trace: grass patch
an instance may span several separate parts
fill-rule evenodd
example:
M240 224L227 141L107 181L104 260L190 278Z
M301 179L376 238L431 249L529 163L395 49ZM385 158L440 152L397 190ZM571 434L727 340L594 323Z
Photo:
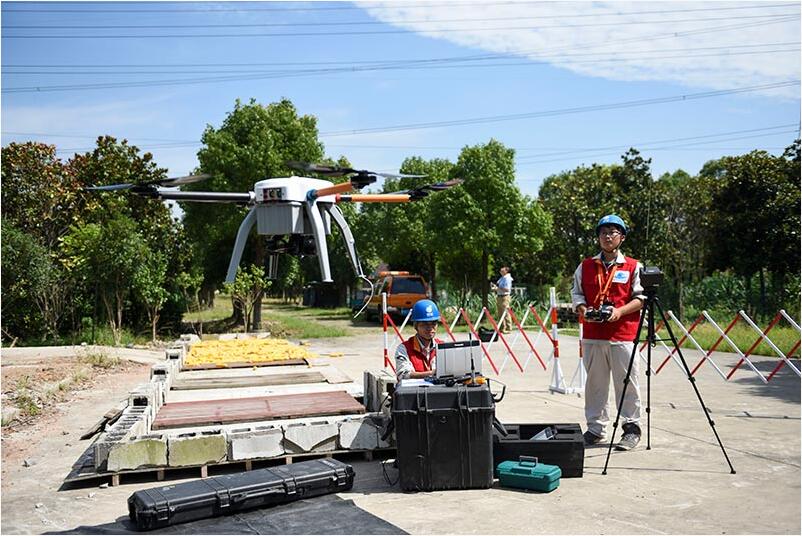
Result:
M119 357L110 355L106 352L102 350L97 351L92 351L88 352L84 355L79 357L79 362L98 368L105 369L109 369L114 368L120 365L121 361Z
M320 338L339 337L346 336L350 334L349 330L338 326L333 326L320 322L314 320L312 316L287 312L279 312L276 310L263 311L263 318L266 322L269 330L273 336L287 338L298 338L302 339L313 338Z
M196 311L184 313L182 320L187 323L210 322L214 322L227 319L232 316L233 310L230 296L225 294L217 294L215 298L213 307Z
M15 392L14 397L15 404L22 414L26 416L35 416L41 413L41 407L36 397L33 392L27 389L21 389Z

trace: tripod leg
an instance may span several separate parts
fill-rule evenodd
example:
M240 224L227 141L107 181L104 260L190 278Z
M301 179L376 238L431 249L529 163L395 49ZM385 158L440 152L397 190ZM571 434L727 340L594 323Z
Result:
M623 384L620 401L617 407L616 417L613 424L613 428L611 436L605 463L602 474L606 475L610 457L613 446L614 440L626 394L627 388L629 383L634 361L637 354L637 348L640 341L640 336L646 315L644 312L640 318L637 334L634 343Z
M678 343L671 329L671 327L659 301L655 298L656 303L669 335L675 349L676 349L688 379L693 387L695 393L711 428L728 464L732 474L737 474L732 465L715 427L715 424L711 417L707 408L705 405L695 380L685 360Z

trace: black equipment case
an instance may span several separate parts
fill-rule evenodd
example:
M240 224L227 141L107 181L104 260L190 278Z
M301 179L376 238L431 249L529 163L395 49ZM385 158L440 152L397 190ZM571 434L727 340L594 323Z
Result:
M224 515L249 509L291 502L299 499L350 490L353 485L354 473L352 466L333 459L317 459L288 465L212 477L184 483L137 491L128 498L129 518L141 531L211 517Z
M582 477L584 461L584 442L581 429L579 424L503 424L508 433L507 437L502 437L495 430L493 440L493 461L494 467L505 461L518 461L521 456L537 457L541 463L559 466L563 477ZM554 435L551 439L537 440L530 439L548 427L551 427Z
M395 425L400 486L403 491L424 491L479 488L490 488L493 483L492 431L495 403L487 385L470 386L458 385L449 387L442 385L404 387L403 381L394 393L392 415Z

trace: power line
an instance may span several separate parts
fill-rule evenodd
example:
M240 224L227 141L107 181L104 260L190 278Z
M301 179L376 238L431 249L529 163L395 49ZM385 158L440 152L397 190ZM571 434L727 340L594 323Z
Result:
M4 63L3 68L60 68L64 69L85 68L163 68L190 67L245 67L343 65L383 65L387 64L480 61L499 59L515 58L525 54L529 56L536 55L537 59L594 56L603 56L632 52L588 52L552 54L539 54L535 51L519 51L509 53L431 58L400 58L381 60L304 61L284 62L248 62L202 63L165 63L157 64L151 63L85 64L26 64ZM674 52L683 53L707 50L737 49L765 47L794 46L800 46L800 41L786 42L682 48L671 48L639 51L640 54L650 54Z
M565 115L598 111L603 111L677 102L709 98L799 85L799 80L789 81L738 88L729 90L723 90L695 93L665 97L627 101L615 103L566 108L525 113L491 116L457 120L405 124L386 127L378 127L321 133L321 136L333 137L347 135L357 135L384 132L391 132L479 124Z
M418 32L419 30L401 29L348 31L318 32L247 33L193 34L131 34L127 35L113 34L83 35L1 35L1 39L152 39L209 38L237 38L300 37L351 36L388 35ZM608 24L595 23L588 25L520 26L503 26L491 27L483 26L468 28L439 28L426 31L437 34L444 33L467 32L505 31L551 29L557 28L564 29L591 26L607 26ZM799 15L778 16L767 21L750 24L747 27L793 21L798 21ZM674 32L689 35L696 33L706 33L711 30L705 29ZM745 26L732 26L731 29L740 28ZM617 26L621 23L612 23Z
M105 9L92 8L88 9L65 8L53 9L19 9L5 8L2 13L196 13L200 14L234 12L300 12L365 10L364 6L336 6L314 7L272 8L257 8L247 7L225 8L217 6L210 9L197 9L197 4L191 9ZM640 11L599 14L579 14L571 16L578 17L591 17L619 15L677 13L692 12L719 11L797 7L799 3L785 3L781 4L760 4L744 6L737 6ZM433 7L452 7L475 6L476 2L455 3L457 2L413 4L405 2L395 5L376 6L383 8L402 7L406 9L425 9ZM528 2L509 1L505 2L483 2L481 6L489 6L539 4L544 3L540 1ZM52 2L42 2L46 5L52 5ZM543 18L560 16L552 16L546 15ZM104 2L97 2L98 6Z
M519 158L518 161L525 161L550 156L566 154L577 151L592 152L648 145L652 145L700 140L717 137L726 137L748 133L762 133L755 136L774 135L781 133L785 133L785 129L796 126L794 123L751 129L731 131L720 133L710 134L650 141L626 144L620 144L602 147L575 149L569 149L537 155L531 155ZM771 130L783 130L783 132L778 132L765 134L765 132ZM714 143L732 140L713 140Z
M377 71L416 70L488 68L512 66L541 66L551 64L546 61L521 60L517 62L481 64L466 64L461 61L459 65L446 64L422 65L418 62L370 67L346 67L322 69L304 69L277 71L273 70L215 70L159 71L148 71L144 70L132 71L20 71L5 68L3 75L45 75L49 76L122 75L126 76L146 74L218 74L275 75L268 78L287 78L303 75L348 73ZM644 60L715 57L730 57L752 55L786 53L801 53L797 47L786 49L773 49L754 51L745 51L729 53L722 52L718 53L652 56L630 56L584 60L561 60L559 65L568 65L611 63ZM558 59L560 56L550 56Z
M428 24L470 22L542 20L547 17L535 16L519 16L515 17L496 17L449 19L351 21L331 22L246 23L228 24L174 24L136 25L132 24L124 25L23 25L11 24L2 26L2 30L17 29L39 29L43 30L64 29L193 29L206 28L241 28L308 27L354 26L397 24ZM681 19L631 20L625 21L627 25L636 24L656 24L692 22L696 23L713 21L775 18L781 16L799 16L799 13L776 13L756 15L741 15L722 17ZM583 24L565 24L549 26L534 26L533 29L563 28L570 28L604 26L619 26L623 21L614 21L610 22L598 22ZM565 18L574 18L569 15Z
M596 152L598 151L590 151L586 154L581 156L569 156L567 155L557 158L529 161L520 164L521 167L537 164L556 162L566 160L574 160L586 158L592 158L620 153L620 149L626 146L619 146L619 150L614 152L608 151ZM714 140L698 142L694 143L694 146L746 139L750 139L760 137L774 136L782 134L795 133L795 128L790 130L780 131L771 133L757 134L749 136L735 137L719 140ZM689 144L679 144L681 145L658 147L639 146L638 149L641 152L647 151L672 150L687 148ZM709 149L721 149L716 147L708 148ZM631 145L626 147L632 147Z

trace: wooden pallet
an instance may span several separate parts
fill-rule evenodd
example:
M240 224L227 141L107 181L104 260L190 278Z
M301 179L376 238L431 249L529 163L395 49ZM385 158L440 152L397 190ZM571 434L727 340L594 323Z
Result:
M153 467L113 472L106 471L98 472L94 465L94 446L90 446L74 465L70 473L64 480L64 484L85 483L108 479L111 486L118 486L126 475L135 475L157 481L164 481L166 473L192 472L197 471L200 478L208 477L210 468L215 473L218 469L221 472L241 466L247 471L264 467L289 464L305 459L324 458L351 459L357 457L367 461L392 455L396 452L395 447L387 447L370 450L362 449L284 454L279 456L267 458L256 458L239 461L225 461L216 463L175 467Z

